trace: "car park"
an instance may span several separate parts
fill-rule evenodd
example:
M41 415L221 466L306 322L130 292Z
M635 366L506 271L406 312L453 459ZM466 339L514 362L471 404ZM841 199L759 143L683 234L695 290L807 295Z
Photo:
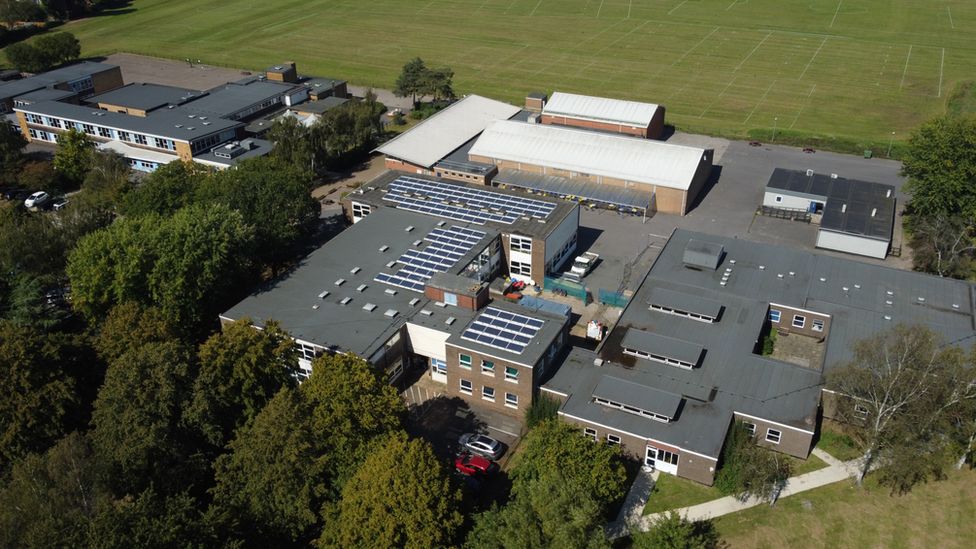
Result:
M505 453L505 448L503 444L495 439L486 435L474 433L468 433L463 435L459 439L459 444L462 450L474 453L495 460L501 457Z
M498 471L498 465L489 459L483 456L466 452L461 452L455 459L455 470L462 474L467 476L482 475L491 475Z
M45 206L51 199L50 195L43 191L37 191L26 198L24 202L25 207L30 208L39 208Z

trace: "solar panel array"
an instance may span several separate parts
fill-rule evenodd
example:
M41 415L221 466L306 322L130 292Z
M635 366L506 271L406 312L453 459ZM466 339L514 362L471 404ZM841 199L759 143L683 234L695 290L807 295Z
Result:
M544 219L555 209L557 204L533 199L416 178L408 176L400 176L389 184L383 199L397 203L397 207L408 210L482 225L490 221L511 224L521 217Z
M429 243L422 250L409 249L396 260L404 266L394 273L378 273L374 280L402 288L423 293L426 282L436 273L445 272L452 267L480 241L486 236L485 232L458 226L448 228L435 228L422 239Z
M473 341L492 347L515 353L520 355L532 339L544 325L544 321L523 315L506 311L493 307L487 307L462 334L462 339Z

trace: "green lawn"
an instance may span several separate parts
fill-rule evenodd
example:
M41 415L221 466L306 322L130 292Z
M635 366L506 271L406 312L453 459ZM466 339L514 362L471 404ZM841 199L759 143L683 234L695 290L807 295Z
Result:
M198 58L208 63L254 70L285 60L296 60L302 72L343 77L356 84L390 88L405 60L420 55L431 65L453 67L458 90L518 102L530 91L555 89L656 102L667 106L669 120L683 130L730 136L769 136L775 126L779 140L834 136L884 148L894 130L896 143L923 121L941 113L957 81L971 77L976 61L976 4L970 0L516 0L276 0L137 0L117 12L61 26L80 37L86 56L122 51L177 58Z
M855 488L850 482L841 482L782 499L772 508L764 505L715 519L714 524L721 537L730 547L767 548L792 548L818 547L845 548L884 547L889 548L928 547L935 548L976 547L976 471L953 472L946 481L931 483L918 487L907 495L891 497L887 489L869 483L866 489Z
M843 426L837 423L828 421L824 421L821 429L820 438L817 444L817 448L825 451L832 456L842 461L846 461L860 457L864 454L858 447L852 438L843 432Z
M792 458L792 472L791 476L797 476L821 469L827 467L827 463L816 456L811 454L806 460Z

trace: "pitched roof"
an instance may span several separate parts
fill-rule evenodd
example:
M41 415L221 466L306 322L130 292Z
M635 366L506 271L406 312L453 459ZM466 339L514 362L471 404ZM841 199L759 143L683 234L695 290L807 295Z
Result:
M645 127L649 125L656 112L660 109L659 105L648 103L559 92L554 92L543 108L543 115L564 116L603 122L610 122Z

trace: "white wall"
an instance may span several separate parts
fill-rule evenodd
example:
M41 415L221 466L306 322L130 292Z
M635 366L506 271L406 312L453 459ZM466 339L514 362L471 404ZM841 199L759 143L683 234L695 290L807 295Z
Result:
M547 237L545 245L545 262L547 265L571 237L578 232L579 224L579 207L577 204L574 209L552 233ZM566 257L573 255L571 251Z
M808 198L803 198L791 195L779 193L768 190L764 193L763 206L787 209L808 211L810 203L815 200ZM775 200L778 196L782 200L778 202Z
M816 247L881 259L886 257L889 245L887 240L878 240L857 236L838 233L821 229L818 232Z
M450 334L429 328L407 322L406 326L410 345L414 353L426 357L446 361L446 351L445 344Z

